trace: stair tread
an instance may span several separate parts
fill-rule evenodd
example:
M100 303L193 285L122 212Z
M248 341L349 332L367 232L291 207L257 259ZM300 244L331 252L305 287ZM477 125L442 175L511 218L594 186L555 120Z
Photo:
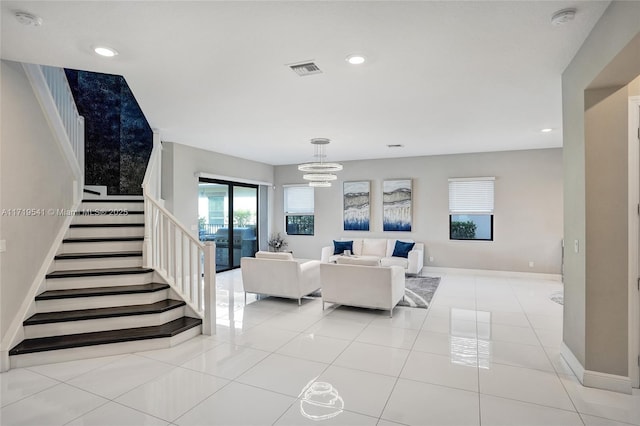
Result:
M144 227L144 223L96 223L94 224L71 224L69 228L86 228L107 227Z
M139 241L143 241L145 237L89 237L85 238L72 238L64 239L62 243L80 243L101 242L120 242Z
M65 349L131 341L171 337L203 323L200 318L183 317L158 326L153 326L125 329L57 336L28 339L24 340L9 351L9 355L16 355L53 350Z
M138 257L142 256L142 251L121 251L117 252L103 252L81 253L65 253L54 256L56 260L75 259L94 259L101 258L124 257Z
M33 325L75 321L128 316L154 314L164 312L186 305L184 301L170 299L166 299L154 303L137 305L130 305L111 307L64 311L54 312L38 313L25 320L23 324L26 326Z
M37 300L47 300L85 297L106 296L127 294L148 293L170 288L169 284L155 283L148 283L150 284L145 284L122 286L113 286L89 288L70 289L60 290L50 290L42 293L34 298Z
M47 279L79 277L114 275L137 274L153 272L153 269L149 268L135 267L122 267L118 268L112 268L90 269L75 270L55 271L46 275Z

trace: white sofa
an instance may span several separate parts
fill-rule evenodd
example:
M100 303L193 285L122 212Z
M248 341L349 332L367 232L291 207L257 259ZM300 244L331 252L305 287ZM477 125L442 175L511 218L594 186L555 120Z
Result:
M398 266L382 267L365 266L341 264L324 263L319 266L322 283L322 290L323 310L326 303L333 303L350 306L389 310L392 318L393 309L399 301L403 299L405 290L405 278L404 269Z
M254 257L241 257L241 271L246 302L246 293L254 293L296 299L300 306L302 297L319 290L321 286L319 266L320 262L316 260L302 262L296 261L290 253L278 253L259 251Z
M341 238L341 241L353 241L353 249L352 254L356 256L377 257L380 261L380 266L386 267L391 266L399 266L403 267L406 273L412 275L418 275L423 268L424 260L424 244L416 242L412 250L408 254L408 258L392 256L395 248L396 241L407 242L415 242L409 239L360 238ZM322 263L334 263L342 255L335 255L333 246L322 247L321 260Z

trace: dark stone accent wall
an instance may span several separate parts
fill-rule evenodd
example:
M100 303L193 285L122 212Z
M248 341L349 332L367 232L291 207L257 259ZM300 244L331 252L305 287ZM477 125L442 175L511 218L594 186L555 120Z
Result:
M105 185L109 195L138 195L142 193L141 185L152 148L152 131L128 85L122 76L67 69L65 71L79 112L85 119L85 185Z

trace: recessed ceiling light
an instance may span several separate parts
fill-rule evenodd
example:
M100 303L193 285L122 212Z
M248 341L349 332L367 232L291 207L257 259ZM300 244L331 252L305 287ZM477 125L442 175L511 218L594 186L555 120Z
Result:
M14 13L14 15L20 24L31 26L38 26L42 25L43 19L33 14L26 12L22 11L18 11Z
M553 131L553 129L551 128L546 128L539 130L543 133L548 133Z
M359 65L365 62L366 58L361 55L355 54L347 57L346 60L349 63L353 65Z
M109 47L103 46L97 46L93 49L96 54L97 54L104 57L113 57L119 54L118 53L115 49Z

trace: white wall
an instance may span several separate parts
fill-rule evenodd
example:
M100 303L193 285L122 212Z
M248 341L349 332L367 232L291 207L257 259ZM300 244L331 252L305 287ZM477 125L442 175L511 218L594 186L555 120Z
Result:
M0 194L0 209L70 209L73 205L73 176L57 144L24 72L20 64L2 60L1 65L1 93ZM32 283L46 256L66 217L48 214L35 216L13 216L5 212L0 219L1 239L6 240L7 251L0 255L0 274L2 283L0 287L1 325L0 330L2 339L21 305Z
M272 183L274 179L274 168L270 165L191 147L177 143L163 142L162 169L162 197L165 201L166 207L189 229L197 236L198 215L198 178L196 174L202 172L225 177L231 180L248 180L258 182ZM267 198L271 199L271 189Z
M315 236L285 236L296 257L307 258L319 258L321 247L332 244L332 239L344 236L405 237L424 242L426 247L425 266L548 273L561 274L562 204L562 149L545 149L539 150L450 155L346 162L337 182L330 188L317 188L315 198ZM495 176L494 241L449 241L448 215L448 177L478 177ZM413 227L410 233L382 231L382 180L396 178L411 178L413 182ZM342 181L371 180L371 232L344 232L342 228ZM304 182L295 165L276 167L276 190L274 202L273 230L284 234L283 185ZM531 260L535 263L533 268L528 267ZM434 262L427 261L432 255Z
M565 240L572 245L574 241L579 241L580 251L567 250L565 266L565 298L563 328L563 340L576 359L588 370L619 375L626 375L627 344L626 327L619 314L627 310L628 296L621 294L621 288L626 288L626 283L621 283L618 274L618 262L610 262L611 256L627 257L626 249L620 247L618 242L608 240L593 241L604 234L597 228L611 227L616 235L626 232L626 223L615 223L616 215L596 201L587 201L589 197L612 190L613 197L620 194L618 208L626 210L625 200L617 188L626 188L627 180L620 178L619 170L627 140L618 130L604 137L598 135L598 126L595 121L588 125L585 118L590 89L621 88L636 78L640 72L640 2L613 1L607 9L562 75L563 105L564 177L565 206L564 217ZM626 122L628 115L614 99L588 113L602 123ZM609 144L616 147L615 162L599 161L598 154ZM605 182L609 185L606 189L599 188L600 182ZM598 296L604 296L607 303L599 303ZM613 272L603 280L604 270ZM616 292L608 295L610 286ZM611 114L608 119L600 113ZM587 139L586 129L591 134Z

